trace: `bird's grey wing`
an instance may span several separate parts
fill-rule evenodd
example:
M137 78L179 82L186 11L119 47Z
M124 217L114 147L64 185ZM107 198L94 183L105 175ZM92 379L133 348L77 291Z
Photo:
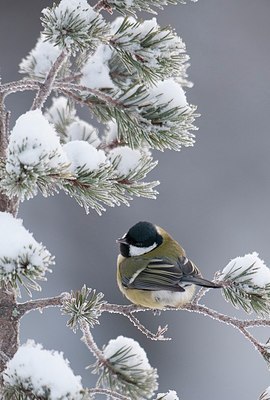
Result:
M132 289L157 291L162 290L167 290L179 292L185 290L180 284L184 275L194 273L194 267L188 264L185 257L181 257L175 262L167 258L158 258L147 260L147 264L142 269L138 269L131 277L122 276L122 283L124 287Z

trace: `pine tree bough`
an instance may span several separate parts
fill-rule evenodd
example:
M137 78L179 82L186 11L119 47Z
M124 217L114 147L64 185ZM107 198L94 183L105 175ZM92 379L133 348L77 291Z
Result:
M17 218L19 203L40 193L46 196L62 191L72 197L88 212L91 208L100 214L109 206L128 205L134 196L152 199L156 198L158 181L145 182L146 175L158 164L152 159L151 150L177 150L195 145L196 106L189 105L184 89L192 86L187 77L188 59L184 43L170 27L161 28L155 18L140 22L135 15L137 11L154 12L168 4L183 4L186 0L99 0L93 8L84 0L62 0L42 11L42 31L34 49L20 62L19 71L27 77L18 81L0 84L0 264L0 397L6 400L32 399L37 400L92 400L98 394L118 400L132 399L179 400L174 390L157 394L157 371L150 365L145 352L134 339L118 336L101 349L96 344L92 331L103 312L122 314L147 338L157 341L171 340L165 336L167 325L152 333L137 317L137 313L152 310L132 305L126 306L106 303L103 294L85 286L80 290L21 303L17 301L21 288L31 294L31 290L42 290L38 280L46 280L46 274L54 263L54 258L43 244L37 242ZM201 289L190 303L177 310L199 313L235 328L248 340L270 365L270 342L260 343L248 330L260 326L270 326L270 270L255 252L233 260L213 279L221 284L223 298L235 307L256 315L256 319L239 319L223 314L199 303L209 289ZM99 377L95 388L82 388L81 377L75 376L61 353L44 349L41 345L29 342L19 348L19 321L27 312L58 306L69 318L67 324L74 332L79 328L83 334L83 341L96 360L91 368ZM10 130L10 113L5 107L5 100L10 94L32 90L36 93L31 109L17 119L15 126ZM97 121L105 126L102 134L87 121L82 120L77 113L77 105L84 106ZM102 9L109 13L120 12L122 16L111 22L105 20ZM260 400L270 400L269 388L261 394ZM49 98L53 103L44 112L43 107ZM54 373L55 364L60 367L62 373ZM168 307L163 310L177 311Z

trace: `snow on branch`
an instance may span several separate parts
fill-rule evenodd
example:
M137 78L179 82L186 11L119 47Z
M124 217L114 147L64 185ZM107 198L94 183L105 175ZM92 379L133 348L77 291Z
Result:
M1 245L0 250L0 283L12 286L19 291L18 285L21 284L31 295L31 290L41 290L40 286L37 282L37 280L45 280L45 272L50 271L49 266L54 264L54 259L46 248L40 243L36 242L31 233L30 233L24 228L20 219L16 219L10 214L4 212L0 212L0 225L2 228L0 231L0 241Z
M99 9L105 9L109 7L115 9L121 13L131 12L135 14L138 11L144 11L156 14L155 8L161 9L165 6L170 4L174 5L179 4L186 4L187 0L101 0L97 3L99 4ZM198 0L190 0L195 2Z
M11 133L7 153L7 158L5 167L5 171L2 171L1 187L6 191L7 195L11 197L16 196L22 200L31 198L37 194L38 189L46 196L51 191L56 191L55 184L56 179L60 176L71 177L68 169L69 161L65 153L62 148L58 137L53 126L46 119L42 114L40 110L34 110L21 115L18 119Z
M31 50L27 57L22 60L19 66L19 73L30 75L28 76L35 79L44 79L47 75L53 65L61 53L61 49L60 48L45 40L44 35L41 35L36 44L35 48ZM65 69L65 64L60 67ZM60 76L62 75L60 70Z
M99 374L98 385L111 388L117 392L124 393L134 400L139 400L143 398L148 399L152 397L158 386L157 381L158 376L156 370L150 366L146 353L135 340L121 336L116 337L118 338L109 341L108 345L103 348L103 356L105 360L98 360L94 368L94 372Z
M4 372L4 400L19 399L32 399L57 400L61 399L72 400L81 400L83 397L83 390L80 376L75 376L69 365L68 360L64 359L63 354L56 351L45 350L41 345L29 340L26 344L20 346L14 357L8 362L6 370Z
M98 13L88 4L87 0L61 0L58 5L54 4L51 8L46 8L42 10L43 16L41 19L44 29L43 34L45 39L58 46L72 52L74 54L79 51L95 47L100 40L104 40L104 36L107 30L106 23L99 13Z
M183 147L193 146L195 141L195 135L189 131L198 129L193 125L194 119L199 115L195 113L196 107L186 103L181 86L173 79L162 81L155 89L148 89L141 85L137 85L129 87L120 94L112 96L107 95L97 90L74 84L64 84L57 86L61 91L71 98L88 106L90 111L97 117L100 122L107 123L111 121L116 121L118 127L117 136L118 141L125 143L132 148L140 147L144 144L151 148L159 150L169 149L178 151ZM180 91L174 102L174 96L177 87ZM170 94L172 87L174 91Z
M254 252L241 257L238 257L230 261L220 274L218 278L228 283L223 289L223 293L226 300L232 303L233 306L237 308L242 307L246 313L250 313L253 311L260 316L268 316L270 311L270 270L258 256L258 253Z
M150 154L130 150L129 157L133 153L133 158L125 157L126 149L122 148L123 158L119 151L118 157L106 153L101 149L97 149L94 145L99 146L101 142L97 135L97 131L90 125L75 116L75 110L71 115L71 119L67 117L70 105L61 98L47 113L47 118L55 122L61 132L62 140L67 143L62 146L55 129L42 114L40 110L30 111L20 117L12 131L7 151L7 159L5 164L2 160L1 180L0 184L2 188L9 197L17 196L21 201L33 197L40 191L45 197L62 189L88 211L90 207L95 209L99 214L105 210L104 205L113 206L123 203L128 205L133 196L142 196L150 198L155 198L157 192L153 189L159 182L141 182L156 165ZM77 136L80 140L74 140Z
M67 97L60 96L52 98L52 103L51 107L47 108L46 112L44 114L48 121L54 125L56 131L60 137L60 141L64 143L67 135L66 130L76 119L76 111L73 102L68 101Z
M169 76L186 76L186 70L188 66L186 63L189 58L185 52L185 46L181 39L173 32L171 28L162 28L157 24L156 17L150 20L138 21L131 17L127 18L117 18L112 25L112 36L109 42L110 46L116 51L128 70L132 69L136 70L140 79L152 84Z
M176 392L174 390L170 390L166 393L158 393L158 394L155 400L179 400L179 399Z

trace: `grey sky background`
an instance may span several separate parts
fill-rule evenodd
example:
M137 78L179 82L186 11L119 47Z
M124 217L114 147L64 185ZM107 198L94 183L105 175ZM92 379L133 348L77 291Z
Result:
M110 209L100 218L93 211L87 216L75 202L62 194L46 199L38 197L21 205L20 213L25 225L56 257L56 264L43 287L42 296L54 295L63 291L80 288L84 283L104 293L107 301L122 304L128 303L118 291L115 278L116 259L118 252L115 240L138 220L149 220L167 229L185 248L189 257L199 266L205 278L211 278L215 271L225 266L230 259L255 250L270 266L270 225L269 128L270 2L266 0L202 0L185 6L169 7L159 14L158 20L161 25L171 24L186 43L191 64L189 75L195 86L187 92L189 102L197 105L201 116L197 121L198 129L196 146L177 152L154 153L160 164L150 177L161 180L157 201L135 199L130 206ZM199 315L182 312L167 312L157 316L145 312L140 318L149 328L156 329L158 325L169 324L168 335L173 338L171 342L150 342L123 317L103 314L100 325L93 332L99 347L121 334L135 338L147 351L151 365L157 367L160 377L160 392L175 388L181 400L214 399L236 399L255 400L270 383L270 377L266 365L250 344L236 330ZM53 2L46 0L2 1L0 17L0 70L3 82L18 79L18 63L34 46L40 30L40 10ZM80 340L80 333L74 334L65 327L66 319L58 310L48 310L42 314L33 313L26 316L21 325L21 340L31 338L43 344L45 348L61 350L70 361L75 373L82 375L84 385L94 385L96 378L83 368L94 361ZM12 125L18 116L29 108L34 94L29 93L9 96L8 105L12 113ZM210 306L233 315L244 316L226 304L218 292L211 292L204 301ZM257 332L264 341L270 336L270 330L266 328Z

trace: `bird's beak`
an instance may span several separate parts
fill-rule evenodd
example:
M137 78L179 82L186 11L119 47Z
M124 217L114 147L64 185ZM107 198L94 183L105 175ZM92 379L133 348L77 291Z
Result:
M116 240L117 243L127 244L127 241L125 237L123 237Z

